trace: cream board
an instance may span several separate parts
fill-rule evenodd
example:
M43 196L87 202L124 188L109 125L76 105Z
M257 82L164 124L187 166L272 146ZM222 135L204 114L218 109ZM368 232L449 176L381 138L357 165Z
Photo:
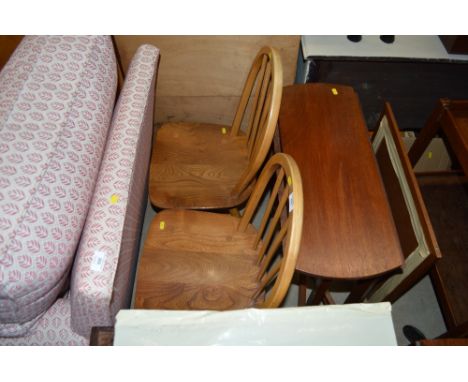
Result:
M121 310L118 314L115 329L114 345L271 345L397 345L391 314L391 306L388 302L377 304L358 304L270 309L249 309L219 312L211 311L126 310Z
M373 149L376 153L380 145L384 144L387 146L393 168L398 178L399 184L404 196L406 206L409 212L412 227L414 231L418 244L414 251L408 256L402 268L402 273L398 273L386 280L367 300L369 302L379 302L392 291L418 267L430 253L424 234L413 197L403 170L403 166L399 157L398 152L391 133L387 118L388 117L384 116L376 133L373 143Z

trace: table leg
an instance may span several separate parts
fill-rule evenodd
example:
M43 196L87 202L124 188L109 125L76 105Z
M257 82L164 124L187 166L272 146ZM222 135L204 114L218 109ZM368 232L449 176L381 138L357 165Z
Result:
M366 293L373 284L375 280L373 279L370 279L366 280L360 280L355 282L355 284L352 289L350 294L345 301L345 304L352 303L357 303L362 302L364 298Z
M332 282L332 280L328 279L317 279L316 287L315 287L314 291L312 291L307 301L307 305L318 305L323 299Z
M307 277L305 275L301 274L299 276L299 285L298 302L298 306L305 306L306 304L307 281Z
M332 296L331 297L331 293L327 290L324 294L322 301L324 305L335 305L336 303Z

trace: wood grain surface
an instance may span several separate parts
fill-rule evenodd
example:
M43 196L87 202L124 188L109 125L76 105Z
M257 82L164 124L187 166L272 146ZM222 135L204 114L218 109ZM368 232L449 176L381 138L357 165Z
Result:
M209 309L222 310L249 307L254 303L252 298L258 287L256 276L259 270L256 264L257 252L252 248L256 233L252 226L245 232L237 232L238 219L230 216L205 212L178 210L166 210L157 214L151 225L140 262L137 277L135 308L182 309ZM164 221L165 226L164 230L160 230L160 224Z
M232 194L234 189L249 163L246 138L244 135L234 136L229 135L230 127L217 125L203 124L170 123L162 126L158 131L154 142L150 170L149 192L151 203L161 208L215 208L238 205L247 198L251 190L242 194ZM226 133L221 132L224 127Z
M161 56L155 100L155 122L183 121L212 123L226 125L231 125L232 121L252 59L262 46L271 46L276 48L280 53L284 68L284 83L288 85L294 83L300 36L247 36L116 36L116 41L124 69L126 71L132 56L141 44L152 44L160 48Z
M284 87L279 122L282 149L296 160L302 175L304 195L304 222L301 248L296 269L303 273L324 278L355 279L377 276L400 266L404 261L390 209L369 140L357 95L350 87L326 84L307 84Z

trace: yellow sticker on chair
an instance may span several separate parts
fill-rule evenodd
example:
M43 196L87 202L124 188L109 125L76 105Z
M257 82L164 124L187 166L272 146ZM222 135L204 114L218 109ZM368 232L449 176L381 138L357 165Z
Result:
M287 181L288 185L291 186L292 184L292 180L291 176L288 176Z
M160 221L159 226L160 230L164 230L165 226L165 221Z
M114 194L112 194L109 201L110 201L111 204L114 204L118 203L120 199L118 195Z
M224 136L227 132L227 129L224 127L223 128L222 126L221 131Z
M338 92L336 88L332 88L331 90L333 95L338 95Z

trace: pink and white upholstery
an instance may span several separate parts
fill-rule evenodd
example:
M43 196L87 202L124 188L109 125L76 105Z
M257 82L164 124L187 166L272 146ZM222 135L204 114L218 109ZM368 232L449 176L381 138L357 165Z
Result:
M71 294L72 327L83 336L89 337L92 326L102 326L113 325L116 313L123 307L129 307L131 295L128 287L135 264L141 230L141 225L147 201L146 184L151 150L155 76L160 52L150 45L143 45L138 49L128 71L125 84L115 111L113 122L95 193L76 258L72 275Z
M8 345L12 346L27 345L54 346L73 345L89 345L89 339L81 336L73 331L71 327L71 308L69 294L64 297L59 299L39 318L34 326L29 330L27 334L20 337L6 337L0 338L0 345L4 346Z
M28 332L20 337L0 338L0 345L83 345L88 343L91 326L112 325L117 311L129 305L133 272L137 255L143 215L146 204L146 183L151 145L154 87L160 50L148 45L144 45L138 49L129 68L124 86L115 109L104 154L85 225L80 233L81 237L71 275L70 290L42 315Z
M103 36L80 37L66 36L26 36L0 74L0 279L0 336L23 336L41 315L53 304L66 282L88 210L108 132L116 90L116 64L111 38Z

